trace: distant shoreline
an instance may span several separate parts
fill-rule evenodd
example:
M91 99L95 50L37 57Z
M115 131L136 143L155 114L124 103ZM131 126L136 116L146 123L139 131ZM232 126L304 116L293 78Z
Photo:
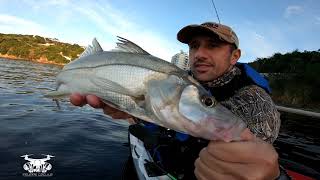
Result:
M0 40L1 38L0 47L0 57L10 59L21 60L25 60L45 64L50 64L62 66L68 63L72 60L78 58L80 54L84 51L84 48L77 44L72 44L61 42L57 39L48 38L35 35L8 34L4 34L0 33Z
M16 60L29 61L38 63L43 64L50 64L55 65L62 66L66 65L63 63L58 63L51 61L47 60L47 58L33 59L27 59L14 56L13 55L3 54L0 53L0 58L2 58L10 60Z

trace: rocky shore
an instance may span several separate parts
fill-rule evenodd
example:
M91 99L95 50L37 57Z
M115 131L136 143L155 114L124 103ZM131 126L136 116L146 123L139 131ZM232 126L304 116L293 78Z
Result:
M56 65L63 66L66 64L64 63L60 63L52 61L50 61L45 57L41 57L38 59L29 59L18 57L13 55L3 54L0 53L0 58L3 58L11 60L19 60L30 61L43 64L51 64Z

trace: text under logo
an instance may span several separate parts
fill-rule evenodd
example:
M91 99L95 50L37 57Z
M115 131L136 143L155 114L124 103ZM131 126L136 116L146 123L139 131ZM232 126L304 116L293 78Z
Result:
M31 155L24 155L20 157L23 157L27 162L23 166L24 170L28 171L28 173L23 173L23 176L28 177L33 177L31 176L38 177L50 177L54 174L50 173L47 172L52 169L52 165L48 162L46 162L55 156L49 155L45 155L44 154L45 158L39 159L30 158Z

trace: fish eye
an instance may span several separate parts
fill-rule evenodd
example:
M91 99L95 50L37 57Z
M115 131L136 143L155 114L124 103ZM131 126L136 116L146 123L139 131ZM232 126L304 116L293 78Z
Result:
M204 96L201 98L201 102L206 106L210 108L214 107L216 105L216 101L214 97L206 96Z

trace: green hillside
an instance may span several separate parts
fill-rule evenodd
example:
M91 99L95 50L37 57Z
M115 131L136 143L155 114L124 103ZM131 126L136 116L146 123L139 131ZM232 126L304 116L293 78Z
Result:
M314 109L320 111L320 65L320 49L317 51L308 51L300 52L296 50L292 52L284 54L277 53L272 56L268 58L260 58L249 64L254 68L261 73L265 73L269 80L272 91L273 89L272 96L277 104L281 104L305 108L308 109Z
M60 64L64 64L76 58L83 52L84 48L76 44L71 44L60 42L56 39L45 38L40 36L34 35L5 34L4 34L0 34L0 52L2 57L8 56L13 57L20 59L32 60L42 62L40 61L50 62Z

